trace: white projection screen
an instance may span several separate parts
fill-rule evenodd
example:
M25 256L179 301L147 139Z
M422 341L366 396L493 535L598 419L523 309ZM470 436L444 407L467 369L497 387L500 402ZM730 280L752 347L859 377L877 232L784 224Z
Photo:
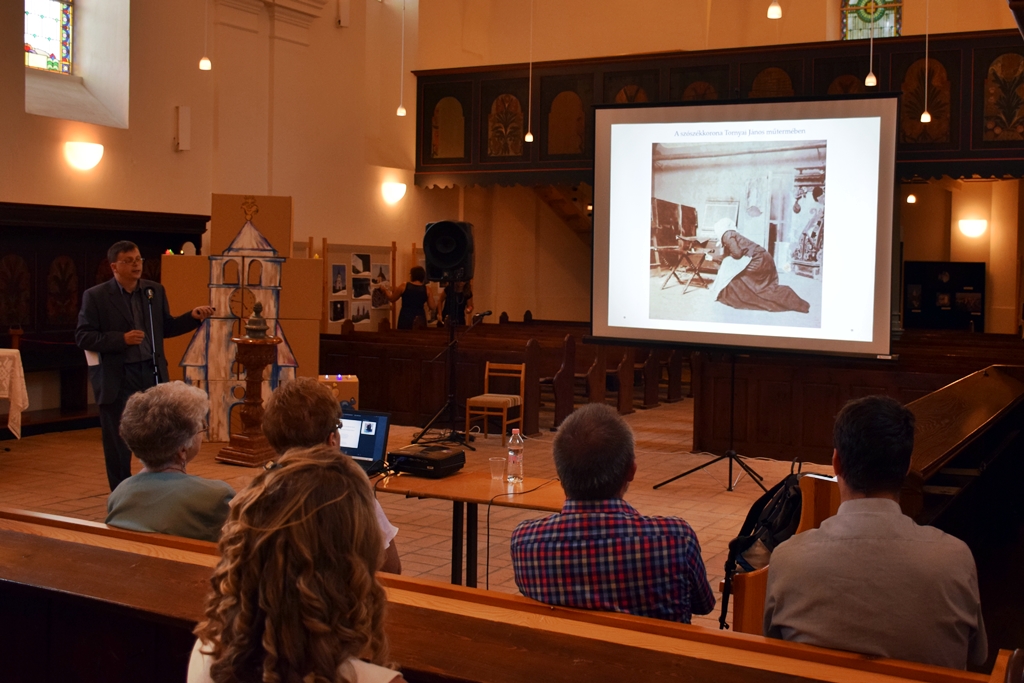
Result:
M875 356L889 355L893 244L892 236L897 98L890 97L662 106L596 108L592 320L593 336L599 340L621 340Z

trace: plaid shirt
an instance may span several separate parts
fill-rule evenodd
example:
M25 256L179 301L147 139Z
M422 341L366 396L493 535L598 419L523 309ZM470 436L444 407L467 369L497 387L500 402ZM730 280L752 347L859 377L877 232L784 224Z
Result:
M683 519L672 517L644 517L622 499L595 501L567 500L560 514L519 524L511 537L511 552L516 583L524 595L548 604L619 612L689 623L692 613L707 614L714 608L715 599L708 583L696 535Z

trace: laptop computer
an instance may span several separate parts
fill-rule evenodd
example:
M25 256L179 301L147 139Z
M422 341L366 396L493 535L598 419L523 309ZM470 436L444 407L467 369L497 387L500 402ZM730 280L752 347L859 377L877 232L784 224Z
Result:
M383 470L390 426L390 415L386 413L344 408L338 429L340 451L351 458L370 475L376 474Z

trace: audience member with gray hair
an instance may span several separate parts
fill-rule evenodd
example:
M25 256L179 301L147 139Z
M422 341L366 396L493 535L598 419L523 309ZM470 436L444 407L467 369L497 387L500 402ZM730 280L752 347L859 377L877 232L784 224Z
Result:
M120 425L120 434L133 453L143 464L142 471L120 483L108 498L107 524L136 531L163 533L216 542L235 492L227 483L186 474L186 466L198 455L205 430L209 403L206 392L179 381L157 385L128 399Z
M677 517L644 517L622 499L636 472L633 435L627 423L611 407L601 404L590 404L580 407L561 424L553 446L554 463L567 498L560 514L521 523L512 534L511 551L516 584L523 594L543 603L633 614L689 623L692 614L708 614L715 604L693 528Z

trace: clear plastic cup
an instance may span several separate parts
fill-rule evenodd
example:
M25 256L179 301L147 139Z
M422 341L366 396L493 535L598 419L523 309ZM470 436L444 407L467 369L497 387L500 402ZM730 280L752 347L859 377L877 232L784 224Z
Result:
M506 462L506 457L491 457L489 459L491 476L492 480L496 480L500 481L504 479L504 475Z

